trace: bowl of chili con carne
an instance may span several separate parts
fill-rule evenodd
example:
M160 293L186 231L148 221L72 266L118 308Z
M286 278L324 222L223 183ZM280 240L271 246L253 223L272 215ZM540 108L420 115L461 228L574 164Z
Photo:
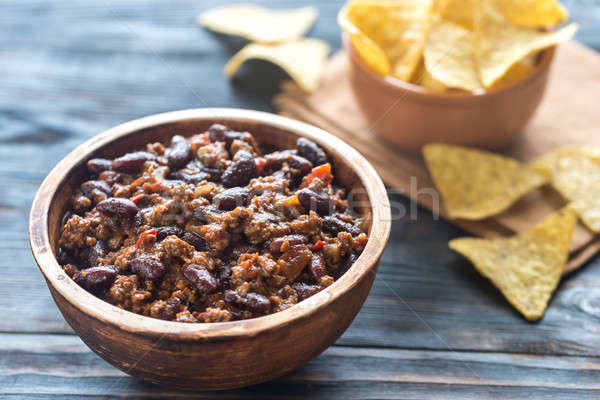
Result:
M34 257L63 316L85 343L104 359L129 374L144 380L184 389L207 390L242 387L275 378L301 366L332 344L353 321L370 290L390 229L389 206L384 186L374 169L356 150L319 128L268 113L231 109L194 109L155 115L124 123L89 140L64 158L48 175L34 199L30 216L30 241Z

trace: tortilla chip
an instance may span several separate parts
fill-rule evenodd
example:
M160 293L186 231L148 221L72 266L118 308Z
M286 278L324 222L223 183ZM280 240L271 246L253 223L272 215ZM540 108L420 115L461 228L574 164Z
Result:
M198 23L208 29L224 34L239 36L249 40L264 43L271 43L282 42L297 39L305 35L315 23L318 13L314 7L307 7L291 10L270 10L250 4L240 4L219 7L205 12L198 17Z
M323 69L325 65L329 51L329 46L325 41L314 39L303 39L301 40L272 45L268 45L256 43L249 44L243 48L231 58L225 67L225 72L228 77L234 76L243 63L250 59L262 59L273 63L285 70L301 89L311 92L317 89L319 85Z
M409 81L418 65L426 38L430 27L433 13L433 0L422 0L418 1L408 0L355 0L343 7L338 16L338 21L343 30L349 34L355 48L363 60L373 69L380 74L393 76L404 81ZM384 54L387 61L382 58Z
M440 0L439 8L441 9L441 17L444 21L453 23L469 30L473 28L473 17L474 1L481 1L479 0Z
M547 176L511 158L502 156L492 153L468 148L444 144L429 144L423 147L424 158L434 183L442 198L448 216L452 218L460 218L472 220L483 219L497 214L507 209L523 195L533 189L547 182Z
M519 26L536 28L548 26L555 26L565 22L568 18L568 11L556 0L494 0L499 11L512 23Z
M553 187L564 197L571 202L571 206L577 213L586 227L595 233L600 233L600 147L579 147L562 149L541 157L533 162L531 166L539 171L550 175Z
M573 231L577 220L575 212L568 206L552 214L529 230L509 238L486 239L478 238L461 238L450 241L449 246L469 259L480 273L491 281L514 307L529 320L538 320L543 316L549 300L559 281L568 257Z
M482 88L481 84L478 77L477 68L475 62L473 40L472 32L455 24L441 21L435 24L432 29L426 43L424 51L425 68L430 73L433 78L447 87L463 89L469 91L476 91Z
M424 60L421 60L411 80L411 83L418 85L430 90L439 92L447 90L447 87L442 83L436 80L426 69L424 64Z
M551 32L541 32L535 29L517 27L511 24L494 6L491 2L480 1L475 9L474 27L475 41L475 52L480 80L484 87L490 87L499 79L517 62L532 53L568 40L574 36L578 28L576 24L571 24L559 30Z
M509 86L522 80L533 73L537 69L533 66L523 62L518 62L511 67L505 74L492 85L492 88L497 88Z

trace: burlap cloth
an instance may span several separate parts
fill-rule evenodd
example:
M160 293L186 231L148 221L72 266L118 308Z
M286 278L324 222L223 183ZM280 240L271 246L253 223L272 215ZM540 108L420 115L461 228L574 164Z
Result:
M307 95L291 82L284 83L282 92L273 99L281 114L319 126L344 140L362 153L374 166L388 186L405 194L425 207L431 209L433 205L433 198L428 192L433 185L420 155L405 153L373 136L371 127L362 114L356 102L348 78L348 59L341 51L331 58L325 70L321 87L314 93ZM549 86L538 112L523 134L505 153L522 161L529 161L540 155L561 147L585 144L600 145L600 54L574 41L559 46L552 68ZM475 235L486 237L504 236L521 231L540 221L548 214L564 205L565 201L549 187L543 187L529 193L503 214L481 221L468 221L445 218L443 204L439 215ZM575 230L569 262L565 269L565 274L578 268L600 250L600 239L579 224Z

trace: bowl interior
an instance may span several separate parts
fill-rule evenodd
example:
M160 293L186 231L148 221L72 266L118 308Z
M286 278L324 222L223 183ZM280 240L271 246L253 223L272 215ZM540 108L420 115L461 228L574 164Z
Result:
M49 223L50 228L49 236L54 254L57 252L63 216L70 207L70 200L74 191L85 181L88 175L86 164L89 159L96 158L114 158L134 150L144 150L147 143L160 142L168 146L173 135L189 136L206 131L214 123L224 123L230 128L240 131L247 131L253 134L262 151L268 151L295 148L296 141L300 136L294 132L264 123L252 121L229 120L221 118L211 119L191 119L166 123L134 131L98 148L90 153L78 163L60 183L52 201ZM335 179L334 182L352 194L352 203L354 211L363 216L368 215L371 209L369 200L365 186L350 164L326 142L321 142L320 145L325 148L332 166ZM373 221L367 217L367 224L369 231Z

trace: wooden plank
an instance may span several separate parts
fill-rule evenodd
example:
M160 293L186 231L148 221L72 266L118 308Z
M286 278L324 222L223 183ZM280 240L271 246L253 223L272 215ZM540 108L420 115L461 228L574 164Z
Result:
M141 382L118 371L89 351L76 337L68 335L19 335L1 334L0 339L0 395L4 398L69 398L69 396L115 398L161 398L166 397L189 398L373 398L464 398L467 394L471 398L491 397L500 398L512 398L527 394L536 398L589 398L600 386L600 359L585 357L543 357L494 353L467 353L357 348L334 346L304 367L278 380L245 389L213 393L193 393L174 390Z

